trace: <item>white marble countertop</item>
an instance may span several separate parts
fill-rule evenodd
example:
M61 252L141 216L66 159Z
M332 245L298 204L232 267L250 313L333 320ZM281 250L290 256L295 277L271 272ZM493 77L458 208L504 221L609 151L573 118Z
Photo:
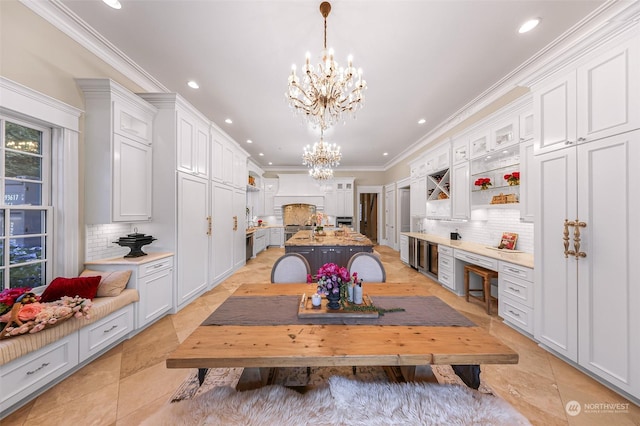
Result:
M94 260L85 262L85 265L97 265L120 264L139 265L151 262L160 259L172 256L174 255L174 253L168 252L149 252L146 256L134 257L130 258L120 257L105 259Z
M515 252L511 252L507 250L499 250L496 248L491 248L487 245L459 240L452 240L445 237L429 234L410 232L403 232L400 234L419 239L444 245L469 252L496 259L505 261L530 268L534 268L534 257L532 253Z

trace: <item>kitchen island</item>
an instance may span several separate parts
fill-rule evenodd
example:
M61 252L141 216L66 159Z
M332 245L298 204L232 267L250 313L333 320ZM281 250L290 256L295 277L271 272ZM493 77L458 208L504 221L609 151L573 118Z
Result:
M353 255L359 252L373 252L373 242L362 234L345 231L325 231L325 235L318 235L312 236L312 231L304 230L298 232L285 242L285 253L299 253L308 261L311 269L311 273L315 274L322 265L326 263L334 263L340 266L346 267L349 260Z

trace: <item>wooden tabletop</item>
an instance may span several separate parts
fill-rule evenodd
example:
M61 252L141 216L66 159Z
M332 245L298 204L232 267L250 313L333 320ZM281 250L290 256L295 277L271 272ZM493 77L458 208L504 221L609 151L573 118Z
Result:
M166 360L167 368L287 367L326 366L409 366L435 364L514 364L518 362L518 354L480 327L383 326L379 325L272 325L250 326L209 326L199 326ZM301 295L311 290L308 284L246 284L239 287L231 297L289 295ZM431 295L423 285L391 283L377 284L368 283L365 290L372 296L404 296L408 295L425 296Z

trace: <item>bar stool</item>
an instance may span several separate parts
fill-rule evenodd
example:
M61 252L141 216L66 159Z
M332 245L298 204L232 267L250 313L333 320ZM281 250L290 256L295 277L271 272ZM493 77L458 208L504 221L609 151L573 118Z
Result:
M491 300L498 300L491 296L491 279L498 278L498 272L494 271L475 265L464 265L464 285L466 300L468 303L470 296L482 301L486 304L486 310L488 315L491 315ZM480 290L471 290L474 291L482 291L482 297L477 296L470 294L469 285L469 274L471 272L481 277L483 281L483 288Z

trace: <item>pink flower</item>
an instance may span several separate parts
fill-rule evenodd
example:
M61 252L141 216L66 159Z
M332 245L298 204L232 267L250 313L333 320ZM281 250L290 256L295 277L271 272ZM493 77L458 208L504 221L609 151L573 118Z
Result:
M18 319L21 321L30 321L35 319L37 315L42 309L41 303L33 303L27 304L22 306L18 314Z

